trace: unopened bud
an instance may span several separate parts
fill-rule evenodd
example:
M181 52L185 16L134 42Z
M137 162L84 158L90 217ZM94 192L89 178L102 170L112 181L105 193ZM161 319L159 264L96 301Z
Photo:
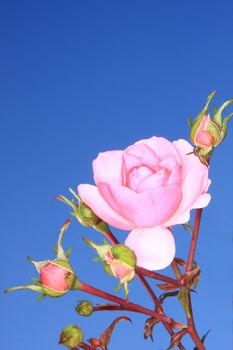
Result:
M223 141L226 135L227 131L227 124L233 113L229 114L224 120L222 114L223 110L230 104L233 103L233 99L231 99L222 104L217 110L215 107L214 112L212 120L208 113L208 109L211 101L215 94L215 91L208 96L207 101L204 107L200 113L196 117L193 122L189 118L189 122L191 126L190 137L192 143L197 147L195 150L195 154L199 156L200 160L208 160L213 152L213 149Z
M73 324L71 324L64 328L60 335L59 345L60 344L67 346L67 347L72 349L77 347L82 343L83 339L83 334L81 329L77 326Z
M93 312L93 306L91 302L87 301L81 301L75 308L75 310L78 314L82 316L86 316L86 317L91 315Z

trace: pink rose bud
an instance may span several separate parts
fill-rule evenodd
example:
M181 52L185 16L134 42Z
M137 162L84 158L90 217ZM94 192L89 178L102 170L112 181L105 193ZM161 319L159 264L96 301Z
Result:
M59 200L72 207L73 211L72 215L76 217L76 218L83 226L88 227L92 227L98 231L102 233L108 232L109 228L106 222L105 222L95 214L93 210L82 201L80 197L76 194L74 190L70 188L69 190L74 197L77 202L76 204L74 200L75 199L70 200L65 197L66 196L61 195L54 197L58 200Z
M215 122L211 120L209 115L204 115L200 121L196 124L194 124L191 130L190 136L192 143L199 147L203 148L214 147L218 141L218 140L220 136L220 130L218 126Z
M28 260L33 263L37 270L40 275L40 280L33 278L35 284L28 285L24 286L20 286L9 288L4 292L9 292L17 290L31 290L40 293L41 295L38 300L40 300L47 295L51 297L58 297L63 295L70 290L76 290L80 288L80 281L74 273L68 259L69 251L66 254L62 246L62 239L65 232L69 226L71 220L67 220L61 229L58 239L57 247L54 249L56 253L57 259L53 260L54 261L49 260L38 262L35 261L28 256Z
M207 101L204 107L200 113L196 117L193 122L189 118L189 123L191 127L190 136L192 143L198 148L194 151L200 158L201 161L208 160L212 153L214 148L221 143L224 139L226 135L227 129L227 124L233 113L229 114L224 120L222 117L222 112L229 104L233 103L233 99L231 99L222 104L222 106L218 109L215 108L212 120L208 114L207 114L210 103L215 94L215 91L208 96Z
M67 262L57 260L55 261L49 261L44 265L40 269L38 265L40 273L41 284L45 294L52 297L56 297L61 296L71 289L74 283L76 278L73 272L69 263Z
M113 246L107 243L100 245L93 242L85 238L84 241L88 244L93 248L94 248L99 256L100 257L94 260L102 260L105 271L112 276L119 278L120 282L114 291L117 291L123 284L126 297L128 299L128 284L135 276L136 261L137 261L134 251L125 245L121 244L117 244Z

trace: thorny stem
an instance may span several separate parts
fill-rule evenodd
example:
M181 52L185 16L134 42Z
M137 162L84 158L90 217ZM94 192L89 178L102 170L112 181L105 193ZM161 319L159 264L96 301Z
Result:
M202 208L198 209L196 209L196 214L194 223L194 227L193 231L191 244L190 247L188 259L187 263L186 272L190 271L192 269L192 265L194 258L197 242L199 230L202 213Z
M128 310L145 314L155 318L166 323L170 325L171 324L173 323L171 318L169 318L155 311L153 311L137 304L130 302L126 300L113 295L105 292L89 285L83 282L81 282L80 288L78 289L82 291L110 301L118 304L122 306L127 308Z
M149 284L143 276L143 275L152 278L175 284L175 285L179 286L179 282L166 276L159 274L153 272L140 267L136 267L136 273L141 282L154 302L156 306L156 310L163 315L165 315L165 313L162 306L160 301L154 293L152 289ZM118 241L111 231L108 231L105 235L110 241L110 242L114 244L118 244L119 242ZM168 333L172 336L174 333L171 326L165 322L163 321L162 320L163 326L167 329ZM181 342L178 346L180 350L185 350Z
M187 272L191 271L195 253L200 225L202 212L202 209L196 209L196 213L195 217L194 226L191 243L187 262L186 271ZM191 297L190 292L189 290L188 300L188 304L190 316L191 317L186 320L188 321L188 325L187 332L189 333L192 338L198 349L199 350L205 350L205 348L196 330L194 320L192 308ZM190 287L190 283L186 286Z

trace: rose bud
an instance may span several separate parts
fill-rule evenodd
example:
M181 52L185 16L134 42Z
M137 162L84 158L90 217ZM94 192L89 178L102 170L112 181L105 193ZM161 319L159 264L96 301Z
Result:
M71 324L64 328L60 335L59 345L60 344L64 345L71 349L76 348L82 343L83 339L83 334L81 329L77 326L73 324Z
M126 298L128 298L128 282L132 280L135 276L136 258L135 252L126 246L121 244L117 244L112 246L106 242L102 245L95 244L95 243L87 239L83 240L88 244L93 248L94 248L99 256L99 260L102 260L105 271L112 276L117 278L121 281L115 289L116 292L123 284Z
M194 123L194 124L191 130L190 136L192 143L201 148L206 148L210 147L211 148L215 146L220 136L220 130L217 124L211 120L209 115L204 115L203 118L198 121L198 123Z
M39 300L46 296L54 297L58 297L63 295L67 292L72 289L79 289L80 281L74 273L67 257L68 254L64 252L62 245L62 238L64 233L67 229L71 220L67 220L61 229L58 240L57 247L55 248L57 259L53 260L49 260L37 262L30 258L28 258L30 262L32 262L35 267L40 275L40 279L33 279L35 282L35 284L23 286L19 286L7 289L5 292L24 289L27 290L31 290L36 292L41 293Z
M88 227L92 227L98 231L102 233L108 232L109 230L107 223L105 222L96 215L89 206L87 206L75 192L71 189L68 189L78 202L77 205L72 198L72 200L67 199L65 196L60 195L55 197L56 199L61 201L72 207L73 211L71 214L77 218L77 219L83 226Z
M42 262L37 262L31 261L36 267L40 275L41 286L45 294L51 297L58 297L63 295L71 289L76 281L76 277L69 263L65 261L61 260L56 260L52 261Z
M91 302L87 301L81 301L75 308L75 310L78 314L82 316L86 316L86 317L91 315L93 312L93 306Z
M224 139L226 135L227 129L227 124L233 113L229 114L224 120L222 117L222 112L229 104L233 103L233 99L231 99L222 104L222 106L218 109L214 108L213 118L211 119L209 115L207 114L210 103L215 94L215 91L208 96L207 101L204 107L200 113L196 117L193 122L189 118L189 123L191 127L190 138L192 142L198 148L194 151L200 158L201 160L205 159L208 160L212 153L214 148L221 143Z

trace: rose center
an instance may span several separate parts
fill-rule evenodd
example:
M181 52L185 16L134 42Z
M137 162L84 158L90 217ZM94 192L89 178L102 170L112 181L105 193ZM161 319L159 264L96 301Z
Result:
M126 179L126 186L137 192L141 192L147 189L148 188L153 188L166 185L169 177L170 173L166 168L156 167L155 169L151 169L151 168L145 165L137 167L133 167L127 174Z

